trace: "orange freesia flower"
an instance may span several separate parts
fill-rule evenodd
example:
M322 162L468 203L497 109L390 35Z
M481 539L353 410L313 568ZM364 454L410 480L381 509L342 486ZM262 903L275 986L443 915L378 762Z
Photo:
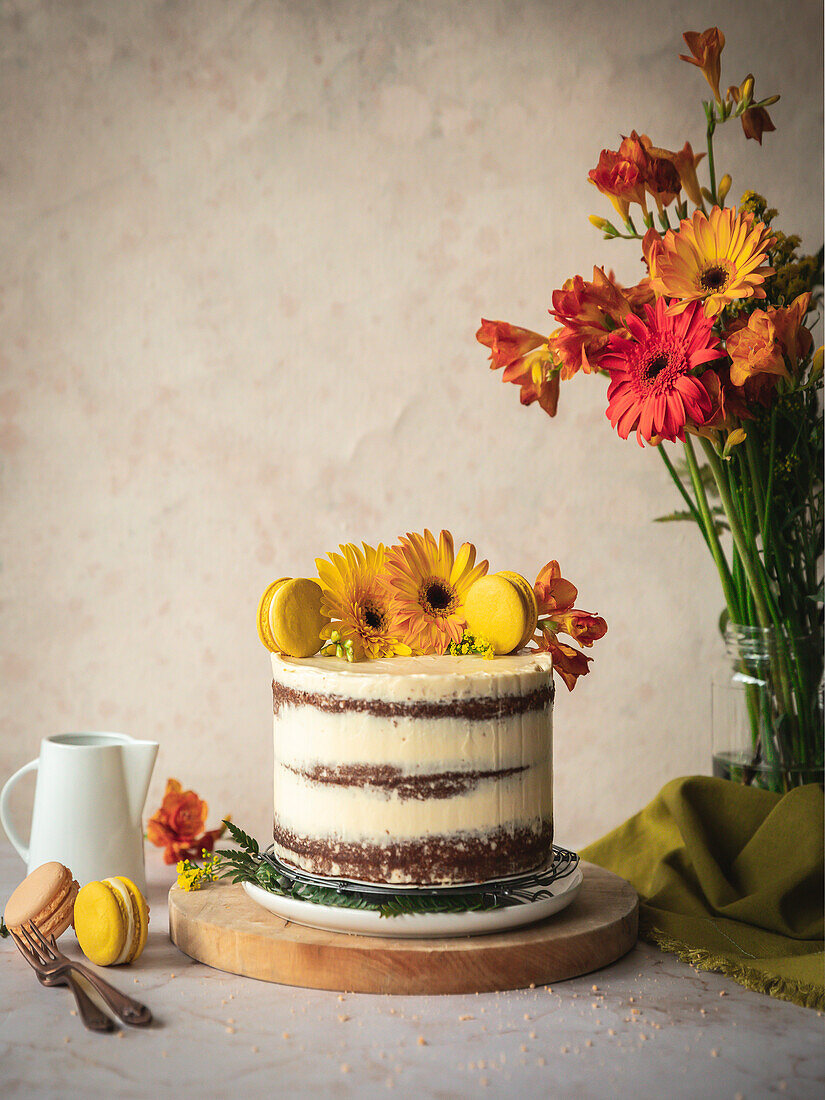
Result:
M577 588L570 582L562 577L558 561L552 560L543 567L537 577L533 587L537 602L539 618L550 617L556 618L572 609L578 593Z
M628 139L624 139L618 151L602 149L597 166L588 173L588 178L600 191L608 197L623 220L628 218L630 203L639 203L647 213L645 180L647 167L644 151L627 144Z
M516 363L520 363L527 354L546 342L547 338L534 331L504 322L482 319L481 325L476 334L476 339L490 350L491 369L507 368Z
M161 806L147 823L147 837L153 845L164 848L164 863L172 864L184 859L199 859L203 850L212 851L215 841L225 832L225 824L214 830L203 832L209 806L191 790L184 791L178 779L168 778Z
M638 159L643 165L644 178L646 190L654 199L660 212L676 198L681 188L681 179L673 161L674 155L665 150L653 146L650 138L646 134L638 135L634 129L629 138L624 139L622 144L633 150L634 159Z
M537 400L543 410L551 416L556 415L559 392L559 374L551 347L550 339L540 334L505 322L482 319L481 326L476 334L477 340L491 350L491 369L505 368L501 380L519 385L521 403L528 406Z
M581 645L589 648L607 632L607 624L603 618L581 610L571 609L556 620L561 631L569 635Z
M682 150L674 152L661 148L653 147L645 134L641 139L652 157L667 161L672 164L678 176L680 184L693 204L701 207L703 203L701 190L696 171L698 165L706 154L702 153L694 155L690 142L686 142Z
M768 314L762 310L756 310L748 317L747 324L732 331L728 331L726 342L726 350L731 360L730 379L732 385L741 387L748 378L761 373L787 377L788 373L781 346L778 342L775 326Z
M388 551L386 562L388 581L397 602L397 613L403 640L419 653L445 653L451 641L460 642L466 625L464 606L467 594L473 583L486 573L488 565L486 560L475 566L476 551L473 545L465 542L455 555L452 534L442 530L438 544L430 531L425 530L423 535L409 533Z
M607 632L607 625L604 618L573 608L577 595L577 589L572 583L562 577L559 563L554 560L547 563L539 573L534 586L539 616L539 632L535 639L537 651L549 652L553 658L553 671L561 677L568 689L572 691L579 676L587 675L589 663L592 659L573 647L559 641L557 635L561 633L568 634L585 647L589 647Z
M764 107L756 105L747 108L741 116L741 122L746 138L757 140L761 146L763 133L775 131L775 127L767 111ZM745 86L749 85L750 93L752 98L754 77L749 73L741 86L732 85L728 88L727 95L737 105L743 97Z
M728 366L722 365L706 371L698 379L706 391L710 404L710 411L702 424L688 417L684 426L685 432L717 441L720 432L728 432L738 427L738 420L753 419L754 415L748 406L752 396L745 391L733 387L730 383Z
M611 331L633 311L628 298L605 273L602 268L594 267L593 281L588 283L580 276L567 280L562 288L553 292L551 313L563 326L553 334L553 348L561 364L560 377L565 381L581 370L590 374L598 369L599 358L606 347Z
M569 692L573 690L579 677L589 674L589 664L593 659L571 646L559 641L553 631L543 629L540 636L536 640L536 652L549 652L553 660L553 672L561 677Z
M813 346L813 337L811 331L803 326L803 321L810 307L811 293L805 292L797 297L790 306L768 310L768 315L775 328L777 340L790 363L792 369L796 370L799 358L806 356Z
M720 55L725 44L725 35L716 27L712 27L700 33L696 32L684 32L682 36L693 56L679 55L680 59L697 66L701 69L713 92L717 103L721 103L719 84L721 73Z
M651 284L658 297L674 298L668 308L668 313L681 313L693 301L703 301L706 316L715 317L732 301L745 298L765 298L765 292L762 286L766 277L774 273L774 269L764 264L768 250L775 240L766 225L755 221L753 213L737 214L734 208L722 209L714 205L709 216L700 210L695 211L692 218L683 220L678 231L667 231L655 257L655 272L651 276Z
M643 260L648 269L648 280L643 280L650 289L651 293L655 298L655 295L650 284L650 279L655 273L657 259L662 250L662 235L654 228L652 227L647 230L642 240L642 246Z
M629 136L624 136L618 151L602 150L598 165L589 172L589 179L600 191L608 196L623 219L627 220L630 202L637 202L647 214L646 194L652 196L660 212L676 199L683 184L682 171L684 171L690 196L698 195L697 205L701 203L701 195L695 169L703 154L694 157L689 142L679 154L653 146L650 138L633 130Z

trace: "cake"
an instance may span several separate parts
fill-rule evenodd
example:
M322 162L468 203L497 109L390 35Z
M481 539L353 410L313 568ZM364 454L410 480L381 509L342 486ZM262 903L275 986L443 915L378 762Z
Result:
M295 658L272 652L274 719L274 852L284 863L314 874L382 884L458 884L485 881L528 871L544 864L552 853L552 709L554 693L551 657L546 653L524 652L492 658L430 654L351 662L332 656Z

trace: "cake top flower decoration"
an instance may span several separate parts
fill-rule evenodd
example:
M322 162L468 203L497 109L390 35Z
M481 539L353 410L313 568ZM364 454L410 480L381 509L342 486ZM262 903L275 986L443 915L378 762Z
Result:
M465 541L456 552L452 533L442 529L438 539L427 529L422 533L406 533L392 546L347 543L315 561L319 580L302 580L306 599L284 601L281 595L289 582L285 577L267 586L258 607L258 630L262 643L274 653L300 659L316 655L349 663L407 656L444 655L490 659L509 654L540 651L553 654L555 671L571 690L578 678L587 673L590 659L556 638L562 632L588 647L607 630L604 620L573 608L577 588L545 566L533 587L522 575L508 570L489 576L487 560L476 562L476 547ZM193 835L205 821L205 806L171 779L163 808L151 823L155 843L163 843L170 823L167 818L178 811L181 798L191 821L184 831ZM190 840L169 851L181 860L191 856L197 846ZM503 355L519 354L523 337L514 335ZM299 639L300 654L284 647L281 639ZM186 864L181 882L194 871ZM316 602L311 586L317 587L320 595ZM669 324L682 324L681 319L669 319Z
M351 659L391 657L410 654L413 650L402 640L403 632L400 606L388 582L385 547L381 544L376 548L363 543L362 548L350 543L339 547L340 553L329 552L328 559L318 558L316 564L323 593L321 611L331 619L321 632L323 638L328 639Z
M476 549L471 543L463 543L456 555L452 535L443 529L437 542L429 530L425 530L423 535L407 533L389 552L387 560L388 582L396 599L403 628L416 652L446 653L450 642L460 643L465 628L464 603L472 584L487 572L487 560L475 565Z

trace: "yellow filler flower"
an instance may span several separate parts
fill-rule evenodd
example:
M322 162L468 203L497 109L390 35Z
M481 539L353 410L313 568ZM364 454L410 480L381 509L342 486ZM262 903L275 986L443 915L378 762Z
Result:
M363 550L352 544L340 545L341 554L328 553L329 561L322 558L315 559L323 595L321 605L323 612L332 620L321 632L321 637L330 638L335 633L346 642L351 642L354 659L371 659L411 654L412 650L402 641L397 604L385 578L385 546L374 548L363 543Z
M765 224L755 221L753 213L737 214L734 208L713 207L708 217L698 209L691 219L683 220L678 231L671 230L666 233L655 260L655 270L651 272L650 284L657 296L672 299L668 307L668 314L681 314L693 300L703 302L706 317L715 317L732 301L745 298L763 299L766 295L762 285L767 276L774 274L774 269L764 264L768 250L775 240Z
M487 570L487 560L475 565L476 551L474 546L465 542L455 555L453 539L449 532L442 530L438 543L428 529L422 535L409 533L388 551L387 568L390 583L397 599L405 639L419 653L445 653L451 642L460 644L466 624L464 606L469 589Z

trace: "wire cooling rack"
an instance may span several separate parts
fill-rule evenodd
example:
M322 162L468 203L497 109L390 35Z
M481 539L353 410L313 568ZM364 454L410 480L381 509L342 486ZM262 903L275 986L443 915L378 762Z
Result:
M455 897L494 902L500 905L514 905L552 898L556 892L552 887L571 875L578 867L579 857L575 852L554 845L552 855L543 867L533 871L483 883L452 886L408 886L380 885L342 878L335 878L313 875L288 865L277 857L271 844L260 856L262 861L270 866L281 877L288 880L287 886L306 885L335 891L340 894L372 895L377 901L398 897Z

